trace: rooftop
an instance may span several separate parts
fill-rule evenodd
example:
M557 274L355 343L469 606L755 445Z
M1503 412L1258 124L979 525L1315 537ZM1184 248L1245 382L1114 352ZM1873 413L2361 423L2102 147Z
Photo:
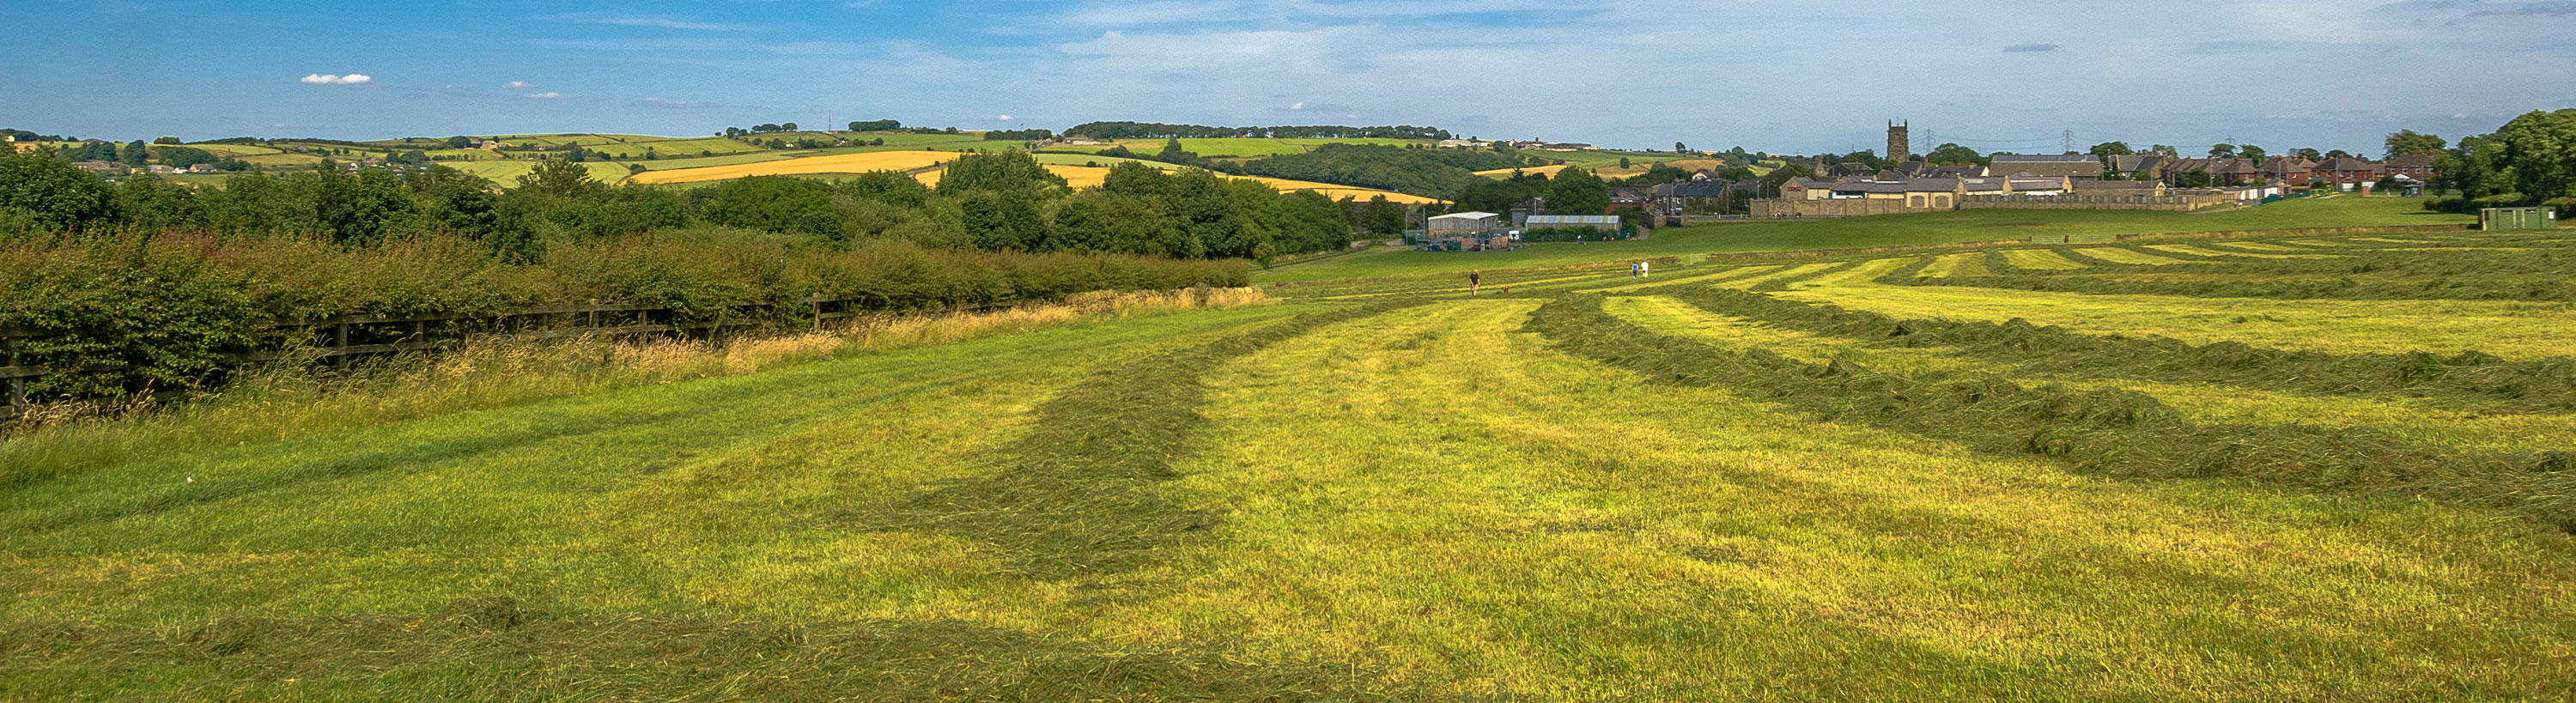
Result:
M1999 163L2071 163L2097 161L2095 157L2085 154L2025 155L1997 153L1993 155L1991 161Z

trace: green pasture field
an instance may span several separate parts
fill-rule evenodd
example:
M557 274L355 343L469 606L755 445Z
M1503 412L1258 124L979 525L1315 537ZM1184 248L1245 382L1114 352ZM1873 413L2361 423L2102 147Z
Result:
M394 151L447 149L446 142L444 138L419 137L408 137L404 138L361 142L371 147Z
M523 160L486 160L481 161L447 162L441 164L460 171L487 179L502 187L515 187L518 177L532 172L542 162ZM600 162L587 162L583 164L596 179L604 183L613 184L621 182L631 174L625 164Z
M425 154L433 159L442 161L449 160L469 161L482 160L492 160L500 158L489 151L474 149L442 149L424 150Z
M648 147L665 158L696 157L703 152L712 152L717 155L762 152L763 148L720 137L678 138L670 139L656 138L629 142L624 145L626 151L639 160Z
M1621 159L1629 159L1632 165L1640 166L1690 157L1668 153L1619 151L1615 150L1588 150L1573 152L1526 150L1523 154L1565 162L1569 165L1589 169L1615 168Z
M243 157L255 155L273 154L282 153L276 149L262 146L235 144L189 144L184 146L201 150L223 156L238 156Z
M1111 167L1123 162L1134 162L1164 170L1179 170L1182 166L1147 160L1097 156L1085 154L1038 153L1031 156L1041 164L1076 166L1083 166L1087 164L1096 164L1102 167Z
M1258 276L1257 280L1268 282L1466 272L1470 270L1562 265L1695 254L1863 248L2029 239L2034 236L2072 234L2138 234L2309 228L2470 224L2474 217L2424 212L2419 198L2345 198L2286 201L2233 212L2197 213L2106 211L1981 210L1796 221L1747 221L1655 230L1649 239L1604 243L1546 243L1511 252L1446 253L1400 252Z
M2127 243L1737 259L1657 269L1493 270L1480 296L1449 280L1345 280L1278 288L1279 304L1051 326L930 346L861 352L692 381L590 385L531 360L520 399L325 429L224 427L286 411L256 402L0 439L0 458L90 452L114 457L0 485L0 698L1025 700L2564 700L2576 694L2576 505L2567 504L2576 431L2575 325L2561 291L2576 245L2540 234L2463 232L2200 239L2208 248L2331 250L2334 260L2159 254ZM2245 288L2361 262L2351 287ZM2404 284L2436 270L2503 300ZM1396 255L1320 258L1311 268Z
M789 159L808 152L778 152L764 151L705 157L673 158L667 157L653 160L633 159L626 163L643 166L649 170L658 170L751 163Z
M326 158L337 158L344 160L361 157L326 157L307 154L285 153L253 154L237 157L250 164L264 167L305 166L317 165Z

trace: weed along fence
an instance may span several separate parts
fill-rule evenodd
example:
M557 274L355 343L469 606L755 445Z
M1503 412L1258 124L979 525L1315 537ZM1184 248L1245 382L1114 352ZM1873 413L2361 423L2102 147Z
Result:
M249 348L226 351L219 356L227 367L302 357L341 365L353 357L450 348L472 336L497 334L526 339L550 339L592 335L619 336L666 334L710 336L732 328L801 323L817 326L870 313L863 298L807 297L776 304L737 306L712 320L690 321L676 308L644 304L603 304L532 307L495 313L394 316L351 314L301 320L262 320L253 322L258 342ZM64 333L24 327L0 327L0 378L6 381L6 415L15 415L45 398L35 388L39 379L61 375L125 371L126 365L109 364L72 367L40 365L39 342L67 337ZM1008 305L975 305L954 308L963 311L993 310ZM150 392L152 388L135 386L127 391Z

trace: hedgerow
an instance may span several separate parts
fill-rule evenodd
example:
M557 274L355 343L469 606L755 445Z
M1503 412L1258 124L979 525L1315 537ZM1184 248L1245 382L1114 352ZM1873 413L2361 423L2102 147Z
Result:
M987 306L1059 299L1078 292L1246 286L1250 268L1241 262L1062 253L1036 254L929 249L897 241L869 242L845 249L765 233L715 229L689 229L551 245L537 261L513 260L463 238L427 236L356 248L311 238L218 239L202 236L108 237L0 244L0 328L19 328L36 335L22 342L23 363L64 372L38 378L29 388L40 396L85 396L187 387L216 379L227 360L261 345L264 324L357 314L391 318L430 316L478 317L538 306L629 304L659 307L673 324L744 320L789 327L811 319L799 298L849 299L842 309L883 311Z

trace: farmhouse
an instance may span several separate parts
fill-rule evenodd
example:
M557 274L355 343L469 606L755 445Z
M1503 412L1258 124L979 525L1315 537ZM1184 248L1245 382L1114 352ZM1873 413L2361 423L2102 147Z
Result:
M2117 173L2131 180L2158 180L2164 178L2174 162L2172 158L2156 154L2133 154L2131 155L2116 155L2112 157L2109 173Z
M2390 175L2402 176L2418 181L2430 181L2435 173L2433 168L2434 156L2429 154L2406 154L2391 159L2383 166Z

